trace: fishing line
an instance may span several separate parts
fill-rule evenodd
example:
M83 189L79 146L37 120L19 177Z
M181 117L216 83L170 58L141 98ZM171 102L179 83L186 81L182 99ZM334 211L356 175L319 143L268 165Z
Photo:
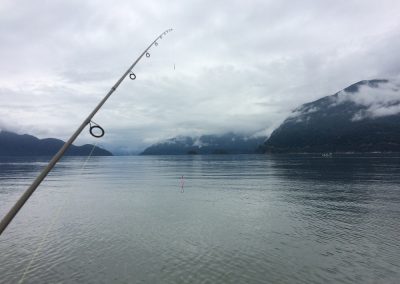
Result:
M18 283L21 284L23 283L26 277L26 276L30 271L31 267L39 252L41 251L44 244L48 238L48 236L51 230L60 216L61 211L66 207L67 201L70 199L65 198L63 203L62 204L58 209L56 213L52 219L45 233L40 241L38 246L34 252L27 266L24 271L22 276ZM79 172L77 177L81 176L85 167L89 160L92 156L95 149L97 145L97 141L93 146L89 154L83 164Z
M92 120L95 115L128 75L130 79L135 80L137 76L132 71L136 64L141 60L143 56L150 57L150 53L149 51L152 46L158 46L158 41L162 39L162 37L173 31L173 29L168 29L158 36L141 54L131 65L112 87L106 95L98 104L60 149L52 158L48 164L37 177L0 222L0 236L33 193L61 158L67 150L81 133L84 128L89 124L89 131L92 136L96 138L102 137L105 133L104 129ZM38 254L42 248L53 226L59 217L62 210L66 206L67 199L65 199L63 204L59 207L57 212L50 223L38 246L32 256L32 257L24 271L19 283L23 283L27 275L30 271L32 265ZM80 171L79 176L82 174L83 170L93 153L97 143L95 143Z
M175 72L176 68L176 41L174 40L170 48L169 53L169 59L170 61L173 65L173 69Z

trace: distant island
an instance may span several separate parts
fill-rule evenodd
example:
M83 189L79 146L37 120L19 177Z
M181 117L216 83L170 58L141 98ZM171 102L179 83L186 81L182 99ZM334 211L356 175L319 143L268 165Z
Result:
M267 137L249 137L242 135L231 133L227 133L222 135L204 135L197 137L182 136L169 139L152 145L144 150L140 155L182 155L187 154L191 155L202 154L247 154L256 153L257 148L261 146Z
M331 153L340 152L400 152L400 84L386 79L377 79L375 80L366 80L356 83L333 95L324 97L316 101L304 104L294 110L290 116L272 133L264 145L260 148L260 152L267 153L304 153L327 152Z
M25 134L21 135L11 132L2 130L0 133L0 156L53 156L62 147L64 143L62 140L51 138L43 139L39 139L33 136ZM84 156L89 155L93 148L93 145L85 144L87 145L79 146L71 145L65 154L71 156ZM93 151L92 155L97 156L112 156L112 153L96 146Z

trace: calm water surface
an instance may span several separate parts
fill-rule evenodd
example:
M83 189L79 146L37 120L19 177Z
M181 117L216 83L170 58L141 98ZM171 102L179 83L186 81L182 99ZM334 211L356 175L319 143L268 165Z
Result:
M92 157L84 167L85 157L65 158L48 177L0 238L0 283L168 283L400 283L400 157L347 156L328 158L313 156L276 156L238 155L229 156ZM0 158L0 215L4 215L47 162L48 158ZM184 176L184 193L181 192L180 176Z

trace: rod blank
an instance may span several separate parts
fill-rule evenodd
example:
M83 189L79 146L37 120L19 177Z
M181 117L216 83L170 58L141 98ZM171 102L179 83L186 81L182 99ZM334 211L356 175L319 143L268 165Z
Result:
M150 48L155 44L157 40L162 39L162 35L165 35L169 32L173 31L173 29L168 29L158 36L142 53L132 64L128 69L114 85L106 95L94 109L78 128L69 139L53 157L48 164L42 171L29 187L0 222L0 236L6 228L33 193L64 154L72 143L73 143L80 134L84 128L88 125L94 116L98 111L115 91L126 77L145 54L147 55Z

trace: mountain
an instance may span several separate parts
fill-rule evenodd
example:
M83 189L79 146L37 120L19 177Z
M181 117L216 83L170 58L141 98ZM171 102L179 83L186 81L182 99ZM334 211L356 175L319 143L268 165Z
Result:
M61 140L51 138L43 139L39 139L33 136L25 134L21 135L12 132L4 131L0 131L0 156L53 156L65 143ZM71 145L65 154L65 155L76 156L84 156L89 155L94 145L87 144L82 146L77 146ZM95 147L92 155L97 156L110 156L113 154L108 151L99 147Z
M392 80L378 79L374 80L366 80L356 83L333 95L324 97L316 101L304 104L294 110L290 116L271 134L269 138L260 149L265 152L381 152L393 151L400 152L400 83Z
M246 154L255 153L256 149L265 141L265 137L260 137L256 138L248 137L231 133L229 133L222 135L205 135L195 138L186 136L176 137L153 145L145 149L141 154L144 155L169 155L192 154Z

